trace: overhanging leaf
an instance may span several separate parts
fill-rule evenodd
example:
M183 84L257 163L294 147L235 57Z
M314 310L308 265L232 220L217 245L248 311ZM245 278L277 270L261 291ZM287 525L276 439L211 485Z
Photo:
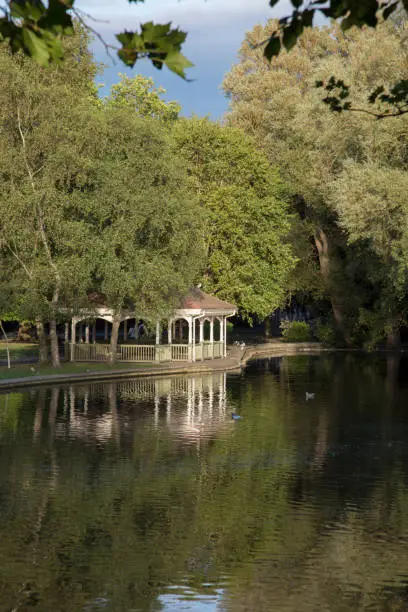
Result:
M168 54L167 55L164 62L169 69L180 76L184 79L186 79L185 70L195 65L190 61L181 53L177 51L175 51Z

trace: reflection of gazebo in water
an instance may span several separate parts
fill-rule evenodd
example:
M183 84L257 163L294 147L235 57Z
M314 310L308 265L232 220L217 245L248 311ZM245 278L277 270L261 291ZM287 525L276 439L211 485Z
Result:
M145 331L138 324L139 318L136 312L122 310L121 315L120 338L124 341L117 346L117 360L123 362L146 361L192 361L217 358L226 356L227 318L235 314L237 309L234 305L223 301L214 296L205 293L198 288L194 288L182 301L180 305L166 322L155 321L154 337L150 337L146 334L140 335L139 331ZM71 330L66 323L65 334L65 342L70 344L70 361L107 361L110 356L110 331L109 326L113 321L113 311L102 304L93 307L91 312L82 311L71 319ZM103 343L97 342L97 319L104 320Z
M196 442L202 439L211 439L231 420L226 417L227 406L226 373L224 371L194 376L175 376L158 378L148 377L116 382L70 385L63 388L54 387L51 402L54 402L54 409L50 409L49 425L53 422L54 435L65 439L68 433L70 439L81 438L95 438L104 443L113 437L119 440L129 435L133 441L133 432L135 424L144 419L156 429L160 427L169 430L175 437L187 442ZM34 426L34 437L38 436L41 430L41 423L45 417L45 411L41 403L36 412ZM57 413L58 397L63 396L64 416L55 421ZM134 410L138 406L147 406L148 410Z

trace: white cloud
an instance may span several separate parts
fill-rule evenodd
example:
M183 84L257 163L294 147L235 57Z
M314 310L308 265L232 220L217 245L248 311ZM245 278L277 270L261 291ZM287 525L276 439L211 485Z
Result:
M246 23L248 28L261 20L290 13L290 0L281 0L276 8L271 9L267 0L147 0L142 4L130 4L125 0L121 0L113 5L112 0L85 0L78 5L83 10L90 13L93 17L107 20L110 24L102 23L98 24L99 28L105 31L118 31L126 27L130 29L134 28L141 22L152 20L159 23L171 21L173 24L191 31L205 27L210 27L228 29L236 25Z

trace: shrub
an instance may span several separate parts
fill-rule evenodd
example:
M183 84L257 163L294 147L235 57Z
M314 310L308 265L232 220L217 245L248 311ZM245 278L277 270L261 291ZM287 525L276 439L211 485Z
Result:
M336 333L332 325L323 322L319 320L316 324L314 332L317 340L327 346L332 346L336 344Z
M286 342L305 342L309 341L311 333L310 327L308 323L301 321L282 321L280 326L282 331L283 340Z

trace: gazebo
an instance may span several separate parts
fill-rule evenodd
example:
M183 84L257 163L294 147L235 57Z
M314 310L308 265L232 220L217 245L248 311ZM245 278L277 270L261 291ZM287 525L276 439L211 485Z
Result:
M226 357L227 335L227 318L236 314L237 310L236 306L204 292L198 287L193 289L181 301L180 305L166 322L167 334L163 334L163 322L157 321L155 327L155 343L129 343L128 321L133 319L137 322L138 313L127 310L121 312L123 343L117 345L117 360L122 362L181 361L191 361ZM102 304L96 304L91 311L82 311L71 318L71 326L67 323L65 329L65 342L69 350L70 361L106 361L111 357L109 339L109 326L113 321L113 311ZM105 343L96 342L96 319L105 320L104 337Z

